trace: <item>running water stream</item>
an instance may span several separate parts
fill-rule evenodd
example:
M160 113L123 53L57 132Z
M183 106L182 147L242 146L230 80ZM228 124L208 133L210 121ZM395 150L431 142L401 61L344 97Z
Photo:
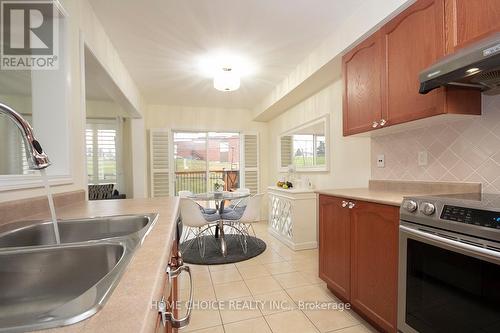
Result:
M54 202L47 174L45 169L41 169L40 172L42 179L44 183L47 194L52 221L56 240L56 244L60 244L60 237L57 219L55 209Z

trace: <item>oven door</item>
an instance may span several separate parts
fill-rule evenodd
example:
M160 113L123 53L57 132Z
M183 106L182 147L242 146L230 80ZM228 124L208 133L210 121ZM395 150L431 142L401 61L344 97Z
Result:
M452 332L456 333L487 332L500 332L500 252L477 245L470 242L466 243L447 235L446 232L432 233L431 228L417 226L409 223L401 222L400 229L399 260L398 319L398 330L405 333L433 333Z

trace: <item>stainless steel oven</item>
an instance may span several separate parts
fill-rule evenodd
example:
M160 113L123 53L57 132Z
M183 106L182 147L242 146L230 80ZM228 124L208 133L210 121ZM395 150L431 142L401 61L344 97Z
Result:
M405 198L401 210L399 254L398 331L406 333L423 333L500 332L500 195L457 195L426 197Z

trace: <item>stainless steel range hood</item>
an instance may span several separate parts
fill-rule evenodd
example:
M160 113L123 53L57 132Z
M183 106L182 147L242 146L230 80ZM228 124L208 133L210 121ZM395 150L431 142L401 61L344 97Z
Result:
M419 77L420 81L420 86L419 93L425 94L441 86L455 86L468 87L480 90L490 95L500 94L500 33L497 33L491 37L487 38L460 50L453 54L445 57L421 73Z

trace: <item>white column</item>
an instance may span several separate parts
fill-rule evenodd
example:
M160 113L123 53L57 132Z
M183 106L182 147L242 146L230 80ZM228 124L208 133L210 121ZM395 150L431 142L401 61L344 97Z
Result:
M31 72L32 90L32 102L33 124L36 136L53 164L46 170L49 175L70 175L70 141L76 139L80 140L82 137L75 138L72 136L83 135L82 133L69 133L69 116L72 110L69 110L68 95L70 82L68 68L68 64L65 45L66 47L64 20L61 20L59 28L60 32L59 45L59 69L55 70L35 70Z
M147 197L147 161L148 157L146 151L146 132L144 119L131 119L131 147L124 147L124 149L131 149L132 161L133 189L133 198L143 198Z

